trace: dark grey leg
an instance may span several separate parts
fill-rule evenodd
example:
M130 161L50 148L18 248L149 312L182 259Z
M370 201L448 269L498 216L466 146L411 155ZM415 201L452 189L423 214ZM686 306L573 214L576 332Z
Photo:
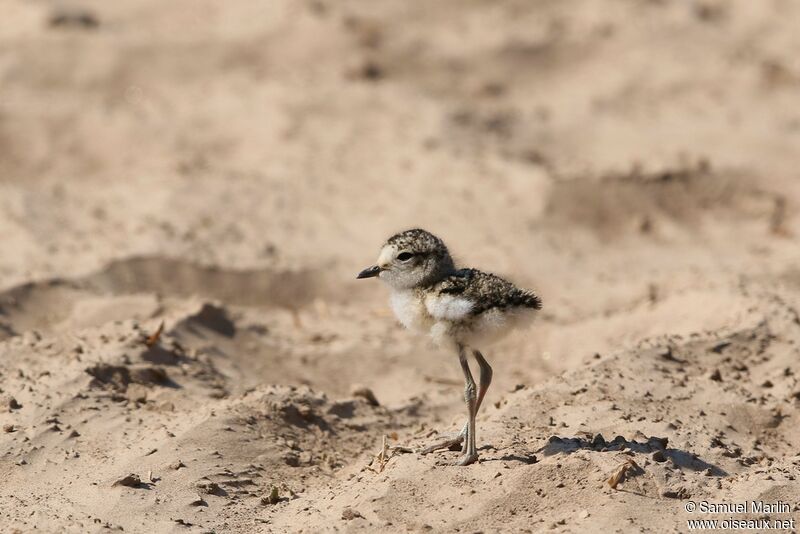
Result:
M473 355L478 363L480 372L476 406L476 413L480 409L482 402L491 383L493 374L492 369L479 350L473 350ZM449 444L448 448L456 443L463 443L462 449L462 453L467 453L467 448L468 440L464 439L468 436L468 420L458 435L450 439L457 439L454 443Z
M492 380L493 372L491 367L479 350L473 350L473 355L477 361L480 369L479 385L477 399L477 409L479 410L483 400L490 385Z
M427 454L437 450L446 449L459 444L463 444L462 450L462 454L466 454L469 444L469 419L464 425L459 433L448 435L443 439L430 445L419 451L422 454ZM493 372L491 367L480 352L477 350L473 350L473 355L478 363L480 372L475 411L478 411L480 407L492 380ZM459 349L459 358L464 349Z
M477 388L468 364L467 355L465 349L459 345L458 350L459 359L465 379L465 390L464 397L468 410L467 435L465 439L465 450L463 454L456 464L463 466L468 465L477 461L478 457L476 446L476 425L477 403Z

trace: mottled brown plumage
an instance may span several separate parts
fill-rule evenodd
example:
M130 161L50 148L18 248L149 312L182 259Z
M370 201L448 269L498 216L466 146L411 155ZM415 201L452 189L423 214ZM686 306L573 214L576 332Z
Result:
M538 311L542 306L541 299L531 291L520 289L510 282L493 274L470 268L465 268L454 272L432 286L430 289L445 294L458 295L475 302L469 314L473 316L494 308L502 310L517 308L530 308Z

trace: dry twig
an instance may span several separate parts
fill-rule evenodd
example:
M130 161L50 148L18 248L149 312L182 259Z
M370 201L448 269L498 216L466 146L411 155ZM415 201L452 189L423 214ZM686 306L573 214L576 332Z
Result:
M385 434L382 439L382 443L381 448L375 456L365 468L377 474L382 472L389 461L392 458L398 454L409 453L413 452L413 449L403 446L395 446L389 447L387 443L387 437ZM377 462L377 468L372 466ZM397 439L394 436L397 435L393 433L393 439Z
M638 465L632 458L627 458L625 462L620 465L617 470L607 481L607 482L612 489L616 489L618 485L623 481L628 471L632 469L637 470L641 469Z
M157 345L164 330L165 322L162 320L159 326L155 332L145 338L144 343L148 348L152 348L153 346Z

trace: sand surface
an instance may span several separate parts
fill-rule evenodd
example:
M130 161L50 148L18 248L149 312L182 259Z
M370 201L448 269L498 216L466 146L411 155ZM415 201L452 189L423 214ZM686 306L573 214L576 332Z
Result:
M800 223L795 215L800 199L800 5L786 0L410 2L196 0L70 3L1 0L0 30L0 529L4 532L519 532L685 532L687 519L731 517L685 513L686 502L788 501L790 513L740 514L736 518L800 519ZM535 325L485 350L496 377L478 421L479 465L452 467L457 451L423 456L410 452L459 427L465 416L458 360L399 327L388 309L385 287L353 276L373 262L382 241L397 230L421 226L443 237L462 264L495 272L540 292L545 306ZM606 481L629 466L615 490Z

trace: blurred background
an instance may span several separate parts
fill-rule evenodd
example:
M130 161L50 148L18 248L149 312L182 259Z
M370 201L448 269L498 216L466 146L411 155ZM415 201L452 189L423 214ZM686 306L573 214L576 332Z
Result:
M0 34L0 233L5 251L0 258L0 285L7 287L36 280L100 273L103 288L198 294L228 301L302 310L315 301L347 307L356 317L385 308L385 294L373 284L356 283L352 276L372 260L384 238L399 230L421 226L441 236L462 262L504 275L543 294L545 323L536 338L535 360L514 371L522 377L561 360L653 334L714 326L736 312L726 293L743 278L777 277L799 285L794 209L800 190L796 161L800 140L800 43L794 23L798 7L791 1L649 1L367 2L285 1L63 3L4 0Z
M733 330L751 319L755 288L769 288L795 302L800 288L798 225L800 130L800 5L789 0L566 0L383 2L310 0L36 1L0 0L0 338L32 340L29 352L8 349L5 390L23 388L11 371L42 367L40 338L52 339L55 362L79 340L114 337L120 325L152 333L162 319L169 335L214 360L217 399L264 384L307 385L338 398L365 384L387 406L407 406L423 398L431 423L462 413L456 360L403 331L389 314L384 287L353 278L360 269L372 263L383 241L397 231L420 226L444 238L459 262L502 275L541 293L545 304L539 323L488 352L499 392L544 381L593 357L636 346L644 339ZM184 332L180 325L200 303L211 310L199 319L233 334L220 341ZM32 400L74 379L67 366L26 393ZM196 401L175 398L175 408L193 409Z

